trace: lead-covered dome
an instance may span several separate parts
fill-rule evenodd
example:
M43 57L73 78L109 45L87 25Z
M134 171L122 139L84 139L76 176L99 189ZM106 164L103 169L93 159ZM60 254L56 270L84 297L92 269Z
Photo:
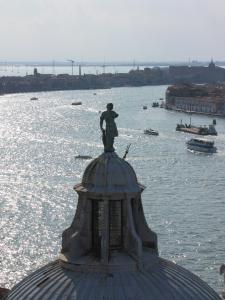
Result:
M53 262L38 270L26 278L13 288L7 300L102 300L162 300L222 300L207 284L191 273L183 268L173 263L160 258L158 256L152 255L149 260L145 262L146 265L144 269L140 271L106 272L76 272L63 269L60 265L58 261Z

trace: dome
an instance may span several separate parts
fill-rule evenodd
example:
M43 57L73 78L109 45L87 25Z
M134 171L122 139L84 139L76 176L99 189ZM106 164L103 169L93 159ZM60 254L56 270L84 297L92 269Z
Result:
M132 167L125 160L118 157L116 153L104 153L89 164L86 169L81 183L74 187L79 196L76 213L71 225L63 232L61 253L58 260L52 262L31 274L16 285L8 295L7 300L132 300L220 300L220 298L212 288L195 275L183 268L158 256L157 234L149 228L145 218L141 198L141 194L144 188L137 181L136 175Z
M212 300L220 300L220 298L210 287L195 275L181 267L173 263L158 257L153 254L149 261L145 261L145 269L138 271L134 271L112 272L108 273L102 272L76 272L63 269L58 261L53 262L38 270L26 278L13 288L7 300L48 300L104 300L106 299L115 300L121 299L126 300Z
M85 171L82 179L82 183L74 187L78 191L88 191L92 193L102 193L106 194L119 193L138 193L144 189L144 187L138 183L136 175L133 169L129 163L123 159L118 156L115 152L111 152L107 153L104 153L97 158L92 161L87 167Z

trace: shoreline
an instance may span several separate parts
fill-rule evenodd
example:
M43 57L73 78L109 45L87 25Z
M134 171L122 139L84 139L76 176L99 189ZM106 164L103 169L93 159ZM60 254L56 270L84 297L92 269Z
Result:
M201 115L212 116L224 118L225 116L225 115L219 114L215 114L207 112L203 112L193 111L185 110L174 108L165 107L166 110L169 110L183 113L190 114L188 115L194 114Z

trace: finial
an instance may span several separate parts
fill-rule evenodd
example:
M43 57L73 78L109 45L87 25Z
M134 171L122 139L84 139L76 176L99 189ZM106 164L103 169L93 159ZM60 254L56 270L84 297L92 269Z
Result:
M118 136L118 132L116 124L114 120L116 118L119 116L114 110L113 112L113 103L108 103L106 107L108 109L102 113L100 119L100 126L102 133L102 139L104 147L104 151L107 152L114 152L114 150L115 150L113 146L114 142L114 138ZM105 130L103 127L103 121L105 121Z

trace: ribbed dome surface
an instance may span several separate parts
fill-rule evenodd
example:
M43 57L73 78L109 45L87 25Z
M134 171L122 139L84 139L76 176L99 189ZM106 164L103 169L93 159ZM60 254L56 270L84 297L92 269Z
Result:
M129 163L122 159L114 152L110 153L104 153L97 158L92 161L87 167L84 173L82 181L82 187L92 192L108 193L111 192L132 192L130 193L140 192L141 188L137 181L136 175L133 169Z
M151 264L146 264L145 269L140 271L104 273L98 272L76 272L67 270L62 268L58 261L53 262L38 270L26 278L13 288L7 300L101 300L192 300L220 300L220 298L210 287L196 276L179 266L153 255L151 260Z

